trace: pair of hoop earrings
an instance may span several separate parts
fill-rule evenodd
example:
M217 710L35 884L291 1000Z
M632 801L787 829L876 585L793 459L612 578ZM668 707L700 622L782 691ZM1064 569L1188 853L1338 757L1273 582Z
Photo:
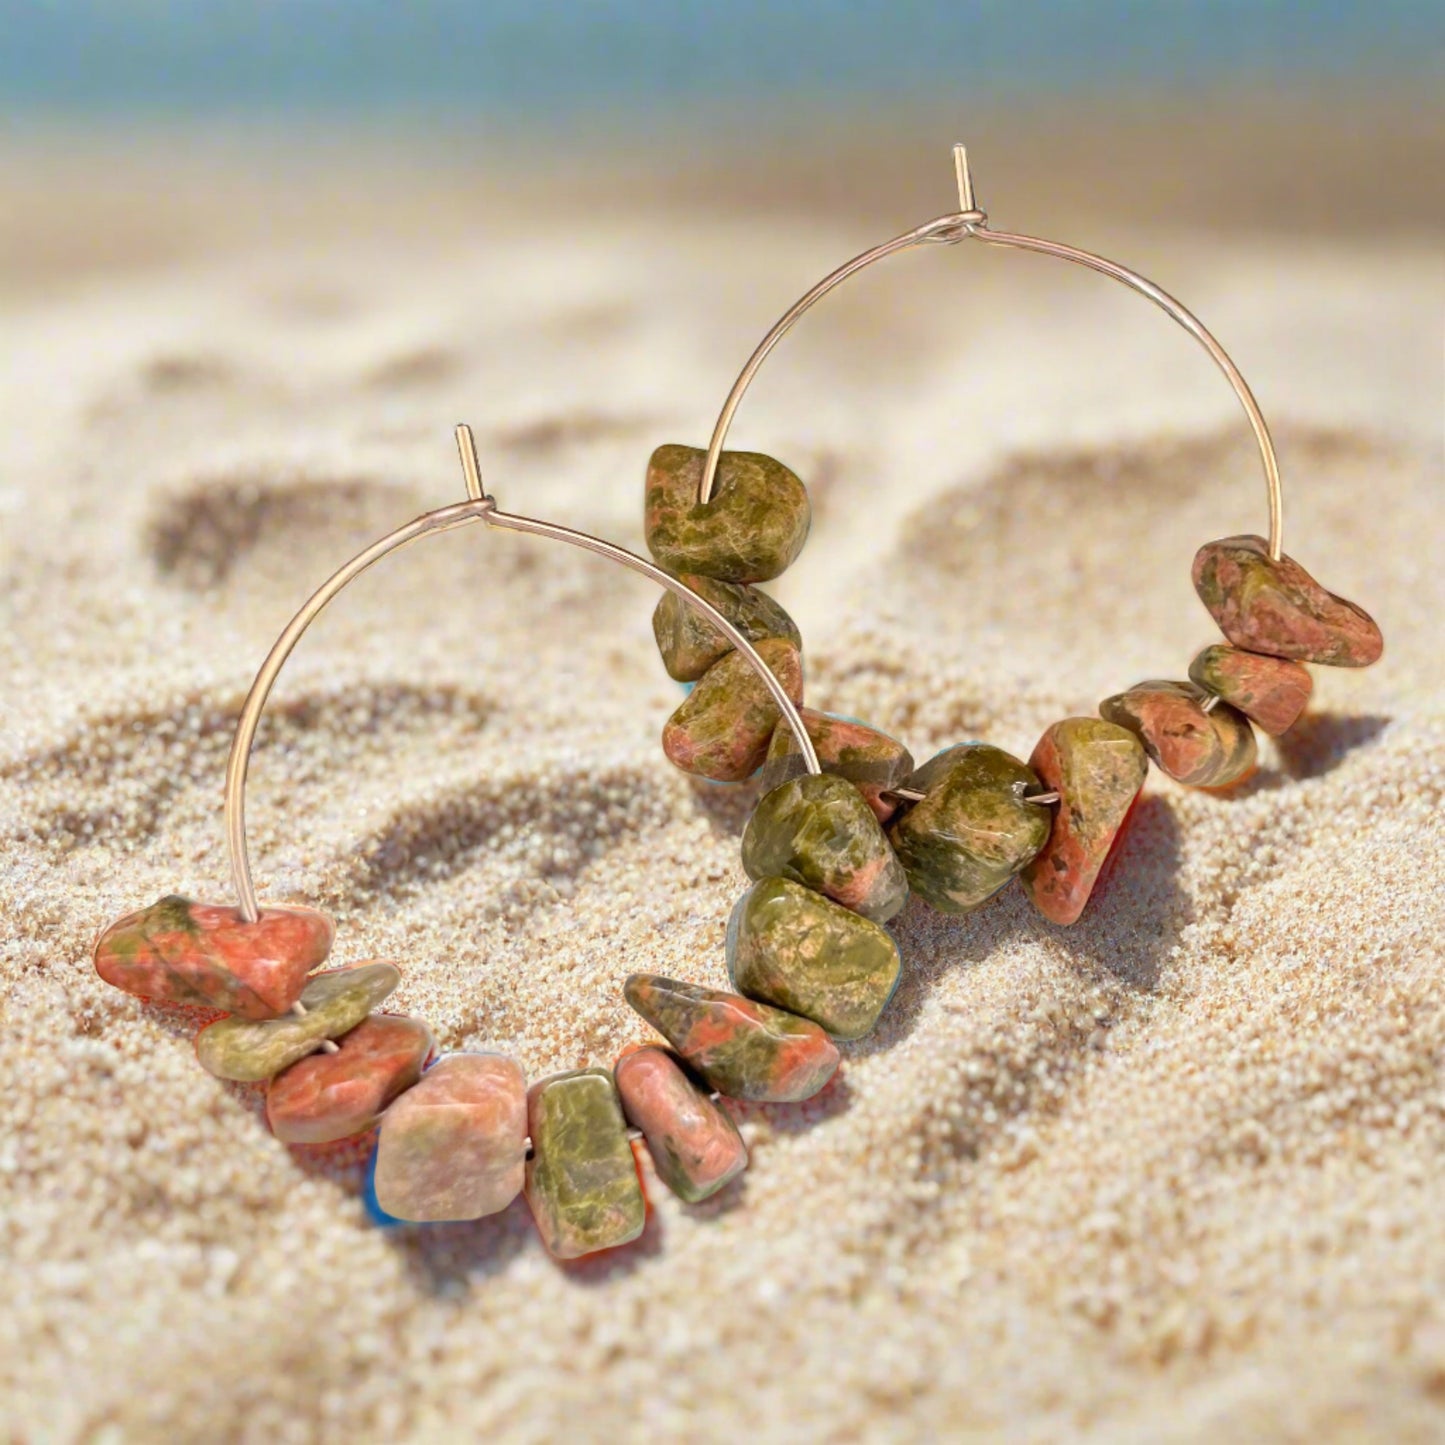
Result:
M1380 630L1362 610L1326 591L1282 551L1282 488L1270 433L1249 387L1219 343L1177 300L1120 264L1053 241L992 230L976 203L964 148L954 148L960 208L853 258L813 287L769 331L735 381L706 450L666 444L647 466L644 526L653 561L560 525L505 513L484 489L470 428L456 428L468 498L414 519L345 564L312 595L274 644L245 699L227 765L224 809L237 906L168 897L109 926L96 941L93 964L104 981L144 999L219 1013L196 1034L197 1059L215 1077L265 1086L269 1127L287 1145L323 1144L375 1134L366 1190L381 1222L469 1221L501 1210L524 1191L547 1249L563 1260L629 1243L642 1232L647 1211L634 1141L644 1140L660 1179L688 1203L714 1195L747 1166L747 1150L724 1100L800 1102L826 1086L841 1062L836 1040L858 1039L874 1026L896 988L903 962L885 925L914 893L942 912L969 913L1017 877L1042 915L1060 925L1079 918L1120 837L1151 761L1181 783L1216 789L1240 782L1255 768L1255 727L1280 735L1303 714L1312 686L1304 663L1364 667L1382 653ZM1098 718L1067 718L1048 727L1027 763L983 742L949 747L919 768L902 744L867 725L803 708L802 638L790 617L756 585L778 577L802 552L811 517L804 483L773 457L722 449L741 399L773 348L813 304L858 271L899 251L966 240L1043 253L1099 271L1149 298L1199 341L1231 384L1255 432L1268 488L1269 536L1232 536L1199 549L1192 580L1227 641L1204 649L1181 680L1147 680L1103 701ZM440 1054L424 1022L379 1011L402 977L394 963L373 960L320 971L335 938L332 920L310 907L258 904L246 844L244 794L252 743L273 684L306 628L350 582L386 555L425 537L477 522L567 543L600 554L663 587L653 626L667 672L692 688L663 729L664 752L681 769L721 782L761 775L763 792L742 837L742 860L753 885L733 909L726 938L732 993L648 974L626 979L625 998L660 1036L614 1061L528 1083L515 1060L483 1051Z

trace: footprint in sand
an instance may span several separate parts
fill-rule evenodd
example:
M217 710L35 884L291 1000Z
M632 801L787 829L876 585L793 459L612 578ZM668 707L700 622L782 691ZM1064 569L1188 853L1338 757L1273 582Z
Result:
M438 490L430 495L370 478L303 476L281 481L259 469L197 482L185 490L155 495L141 530L140 545L162 580L199 601L225 587L236 597L291 600L296 607L332 571L377 540L431 507L458 500ZM436 599L443 594L465 599L484 616L488 596L524 597L531 607L559 617L586 616L595 624L618 609L635 605L635 593L604 563L556 555L561 549L488 529L473 529L472 545L429 542L406 555L402 567L424 555L423 572L412 571L412 584L386 594L386 627L414 614L413 624L437 624ZM395 570L390 558L383 569Z
M459 352L441 345L430 345L405 349L380 359L366 370L361 380L363 389L381 391L438 386L454 380L466 371L466 362Z
M443 885L473 869L491 875L493 886L486 889L486 917L546 904L535 892L538 881L564 893L593 866L603 866L610 852L666 822L669 807L655 775L638 768L617 766L605 769L548 770L519 778L482 780L399 806L382 825L337 858L347 880L321 902L343 911L364 911L383 897L390 903Z
M209 693L162 699L146 710L121 711L89 719L56 747L23 757L0 771L0 780L20 786L27 800L24 828L13 835L58 853L98 840L141 848L183 821L205 825L214 815L217 790L235 727L239 699ZM273 752L286 755L292 807L307 785L327 786L348 769L375 768L419 734L436 750L474 747L496 711L490 699L442 686L423 688L403 683L366 683L327 692L312 691L272 704L260 724L254 756L260 759Z
M221 585L242 565L251 565L269 553L305 561L307 577L317 571L314 558L334 556L338 564L366 540L392 528L421 509L415 494L366 478L280 480L258 473L201 481L181 493L156 498L143 530L143 546L162 578L187 591L202 592Z
M1184 647L1214 631L1194 601L1188 573L1195 547L1211 538L1266 528L1265 492L1256 451L1248 433L1230 425L1200 436L1159 438L1107 447L1023 454L1009 458L980 484L948 490L903 522L896 557L909 575L939 600L952 599L961 626L988 624L1066 640L1082 629L1106 629L1115 636L1137 634ZM1319 427L1281 426L1275 439L1290 474L1308 478L1311 512L1322 513L1342 502L1356 505L1361 465L1381 465L1395 456L1390 447ZM1163 614L1158 599L1178 596L1179 607Z

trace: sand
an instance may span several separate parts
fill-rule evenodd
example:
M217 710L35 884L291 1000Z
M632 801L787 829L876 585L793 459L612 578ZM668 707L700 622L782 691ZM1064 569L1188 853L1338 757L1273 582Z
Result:
M642 466L659 441L703 442L732 375L765 325L821 272L948 202L945 154L936 199L871 224L843 209L671 206L664 197L540 227L528 193L387 172L342 176L315 206L257 210L264 183L212 176L216 206L127 215L111 254L62 176L6 180L29 224L7 259L0 422L0 1028L0 1435L19 1442L240 1441L1414 1441L1445 1434L1445 1213L1440 1208L1445 719L1439 680L1442 276L1435 229L1296 235L1087 217L1046 201L996 217L1119 254L1189 300L1234 351L1276 425L1287 486L1287 550L1382 622L1388 656L1365 673L1319 671L1313 713L1229 796L1186 791L1155 774L1109 883L1074 929L1045 926L1016 889L963 920L911 903L895 924L906 980L878 1032L846 1050L842 1079L809 1106L739 1110L754 1162L738 1188L688 1209L651 1181L652 1220L637 1247L563 1269L544 1256L522 1202L479 1224L383 1233L364 1219L354 1156L283 1148L267 1135L256 1094L200 1072L180 1013L143 1007L95 978L87 949L108 919L170 891L226 899L220 777L236 707L268 645L316 580L383 530L464 495L449 428L469 419L501 504L639 546ZM1026 754L1045 725L1143 677L1177 675L1214 633L1187 580L1197 544L1264 525L1264 493L1242 415L1201 354L1138 298L1041 260L962 248L902 260L840 295L779 352L741 413L734 440L789 460L814 490L815 535L778 592L805 629L809 702L895 731L919 754L974 737ZM638 968L719 984L749 790L692 784L664 763L656 738L678 696L651 647L646 583L557 545L472 529L421 545L361 580L305 642L282 679L253 764L251 841L263 897L315 901L338 916L337 962L391 957L406 973L396 1004L427 1019L444 1047L511 1050L532 1076L608 1060L644 1032L619 987Z

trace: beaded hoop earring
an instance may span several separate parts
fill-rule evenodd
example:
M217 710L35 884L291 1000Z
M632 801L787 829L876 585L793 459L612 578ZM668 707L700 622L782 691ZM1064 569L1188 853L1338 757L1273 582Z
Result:
M687 1061L656 1044L626 1052L613 1069L593 1067L545 1078L528 1088L519 1064L496 1053L449 1053L436 1058L432 1034L420 1020L376 1012L401 981L394 963L370 960L314 973L329 955L335 932L331 919L313 908L258 903L246 842L244 794L252 743L273 684L306 629L350 582L388 554L423 538L476 522L557 540L601 555L660 584L726 639L740 670L750 673L773 721L790 727L809 775L821 768L790 693L730 618L658 567L613 544L552 523L505 513L483 489L470 428L456 428L469 499L424 514L382 538L336 571L308 600L272 646L243 704L226 769L226 831L237 905L206 904L171 895L108 926L94 945L94 966L103 981L143 999L220 1013L195 1036L198 1061L217 1078L266 1085L266 1114L275 1137L289 1144L329 1143L379 1130L369 1172L368 1197L384 1223L475 1219L502 1210L523 1190L548 1250L563 1259L625 1244L641 1234L647 1212L631 1139L645 1138L661 1179L692 1202L716 1193L747 1165L746 1147L719 1096L780 1102L806 1099L825 1085L838 1067L839 1051L823 1027L783 1010L654 979L629 979L628 993L667 1013L675 995L711 1022L686 1048Z
M648 464L645 511L647 542L654 558L729 616L788 678L801 677L800 636L788 615L753 584L778 577L801 552L810 526L807 494L796 474L768 455L722 450L743 395L776 345L813 305L853 275L895 253L968 239L1052 256L1106 275L1149 299L1198 341L1234 389L1258 444L1268 495L1269 536L1241 535L1205 544L1193 562L1194 587L1229 643L1206 647L1188 667L1188 680L1142 682L1101 702L1099 718L1068 718L1049 727L1026 764L995 747L977 742L946 749L917 770L903 745L865 725L806 709L802 714L826 773L855 783L883 823L912 890L942 912L966 914L1018 877L1037 909L1052 922L1069 925L1079 919L1146 777L1149 760L1180 783L1209 788L1231 787L1250 775L1257 761L1253 724L1275 736L1287 731L1306 709L1313 683L1304 663L1357 667L1375 662L1384 648L1379 628L1361 609L1328 592L1283 551L1282 483L1269 429L1254 395L1226 351L1193 313L1154 283L1112 260L1057 242L992 229L976 201L965 147L953 147L960 208L863 252L833 271L790 307L756 347L729 392L705 451L675 444L658 447ZM653 626L668 673L696 685L664 731L664 749L678 766L714 779L741 779L762 765L764 785L777 785L798 765L785 729L769 738L751 724L724 641L669 595L658 605ZM764 797L748 829L776 843L817 828L833 793L826 778L802 778ZM744 861L757 884L750 898L769 898L776 850L744 837ZM744 902L734 924L745 933L755 905ZM785 974L804 969L800 960L785 960Z

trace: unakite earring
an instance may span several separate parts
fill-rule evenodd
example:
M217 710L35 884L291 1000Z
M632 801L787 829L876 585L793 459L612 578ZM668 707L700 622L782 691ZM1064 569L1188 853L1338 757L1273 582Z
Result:
M1078 920L1152 762L1168 775L1193 787L1224 788L1241 782L1256 766L1255 726L1277 736L1295 724L1308 703L1313 683L1304 663L1360 668L1377 660L1384 648L1379 628L1361 609L1331 594L1283 552L1282 483L1269 429L1255 397L1229 355L1193 313L1154 283L1114 261L1056 241L994 230L977 202L965 147L953 148L960 208L863 252L824 277L783 314L754 350L726 398L706 450L667 444L653 452L646 479L645 534L654 559L727 614L790 683L801 680L801 640L790 618L755 585L779 576L799 555L808 533L809 509L804 484L782 463L766 455L722 450L744 394L775 347L812 306L858 272L898 252L968 240L1048 255L1098 272L1145 296L1196 339L1233 387L1257 441L1267 489L1269 536L1243 535L1206 543L1194 559L1193 584L1228 642L1208 647L1191 662L1187 680L1144 681L1101 702L1097 718L1066 718L1045 731L1027 764L986 743L950 747L916 770L903 745L859 723L804 709L802 715L825 772L853 782L884 824L913 891L945 913L976 909L1017 876L1038 910L1057 924ZM780 782L798 762L786 729L766 736L737 685L742 673L719 635L669 595L654 614L655 634L669 673L697 684L664 731L664 749L677 765L715 779L741 779L762 765L764 784ZM797 780L799 796L823 802L827 778ZM765 878L770 859L744 848L750 874ZM778 809L769 794L750 827Z
M234 906L167 897L108 926L95 944L94 965L102 980L144 999L223 1014L201 1027L194 1042L199 1063L218 1079L265 1085L267 1122L284 1144L317 1144L376 1134L370 1184L378 1211L392 1222L464 1221L499 1211L524 1191L546 1247L561 1259L626 1244L642 1231L647 1213L631 1140L645 1140L660 1178L684 1200L699 1201L725 1186L747 1165L747 1150L722 1098L783 1102L805 1099L828 1084L840 1060L831 1032L848 1035L870 1027L899 977L898 953L882 928L822 895L782 882L780 907L759 908L748 957L760 979L801 918L823 938L847 943L822 961L833 987L777 989L796 1009L644 975L627 980L626 995L674 1047L647 1044L625 1053L612 1068L594 1066L527 1083L517 1062L494 1053L437 1053L425 1023L379 1011L402 978L390 961L354 962L320 972L336 937L332 920L311 907L259 903L249 865L244 802L248 764L258 724L280 671L306 629L354 578L402 546L473 522L539 536L594 552L660 584L723 639L737 670L752 680L760 725L791 727L806 776L821 778L816 752L789 690L729 616L655 565L607 542L555 524L505 513L483 489L470 429L457 428L468 499L424 514L373 544L323 582L283 631L255 678L241 711L226 770L226 830L237 902ZM848 795L821 883L850 899L877 896L841 844L893 860L873 814L845 784ZM864 832L862 845L847 829L848 801ZM809 866L783 851L776 858L779 871Z

